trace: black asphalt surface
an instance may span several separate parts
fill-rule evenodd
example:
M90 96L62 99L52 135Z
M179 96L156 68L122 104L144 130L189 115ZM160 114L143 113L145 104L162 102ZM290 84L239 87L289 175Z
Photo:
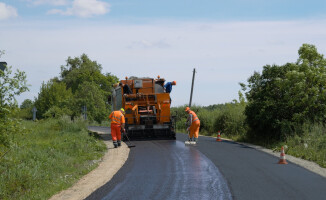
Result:
M184 146L184 142L187 136L184 134L177 134L177 141L169 140L145 141L133 141L137 146L132 148L128 159L126 163L112 179L112 180L89 196L87 199L249 199L326 199L326 179L299 166L291 163L287 165L281 165L277 164L279 158L243 145L228 141L216 142L215 138L205 137L200 137L198 145L194 146Z
M103 199L107 200L122 199L204 199L232 199L230 191L225 180L221 175L219 171L213 163L197 150L191 147L185 147L184 143L180 141L166 140L158 140L154 141L133 141L136 147L132 148L127 162L119 172L114 176L112 180L92 194L88 199Z
M202 153L214 163L227 181L233 197L235 199L242 199L246 200L261 199L265 200L270 199L293 199L326 200L326 179L321 176L311 172L295 164L290 163L286 165L277 164L279 158L252 148L230 141L216 142L216 138L204 137L200 137L198 145L194 147ZM186 139L186 134L178 134L177 139L182 141Z

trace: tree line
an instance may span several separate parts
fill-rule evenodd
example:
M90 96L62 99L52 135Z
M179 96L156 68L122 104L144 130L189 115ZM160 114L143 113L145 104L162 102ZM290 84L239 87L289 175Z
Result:
M246 83L239 83L243 92L239 92L239 99L229 103L218 105L211 105L206 107L194 106L193 108L201 119L201 132L208 134L212 134L220 130L226 134L243 136L251 140L283 141L292 136L302 134L305 127L310 124L324 125L326 120L326 60L323 55L319 53L314 45L304 44L298 49L298 58L296 62L279 65L264 65L261 72L255 72L248 79ZM25 100L20 107L20 118L31 118L31 110L34 105L37 109L37 119L59 117L67 114L73 119L81 116L83 106L87 107L88 120L102 122L108 116L110 108L106 98L110 95L113 84L119 81L117 77L109 73L102 73L102 66L89 58L85 53L79 57L72 58L68 57L66 64L61 66L60 75L43 84L37 97L33 100ZM1 122L3 127L4 114L13 104L13 97L27 90L25 73L19 72L9 80L3 71L1 85L7 84L7 87L1 87L1 98L5 99L5 105L1 107ZM184 106L172 108L172 113L177 116L177 124L179 129L183 129L185 117Z
M87 117L90 121L94 121L101 123L108 115L110 107L107 101L108 96L111 94L112 85L118 81L118 78L110 73L102 73L102 66L95 61L92 61L85 53L79 57L72 58L68 57L66 64L61 66L61 71L59 76L53 78L47 82L42 84L40 91L37 97L34 101L27 99L22 103L21 108L25 110L25 117L31 118L31 110L34 105L37 110L37 119L56 117L59 117L65 115L71 116L72 119L78 117L80 117L83 112L82 108L87 107Z
M205 107L199 106L194 106L193 110L197 113L201 121L201 131L203 134L210 135L216 134L219 130L231 136L240 136L249 141L273 142L286 141L287 139L296 135L302 135L306 129L313 129L314 126L325 126L326 118L326 60L322 54L318 53L317 49L314 45L308 44L303 44L298 51L298 58L296 62L282 65L264 65L261 72L255 72L248 78L246 83L239 83L242 89L239 93L239 100L233 100L233 102ZM173 113L179 118L178 128L182 130L184 126L182 119L186 117L184 113L184 105L173 109Z

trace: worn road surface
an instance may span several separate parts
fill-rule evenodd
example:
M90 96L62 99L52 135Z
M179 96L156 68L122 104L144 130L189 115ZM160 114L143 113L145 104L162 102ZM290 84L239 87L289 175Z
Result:
M300 199L326 199L326 179L299 166L291 163L287 165L281 165L277 164L278 158L252 148L243 145L228 141L216 142L214 138L204 137L200 137L198 146L185 146L183 142L186 138L186 134L177 134L177 141L168 140L146 141L132 141L137 146L131 149L128 160L116 175L106 184L90 195L87 199L207 199Z

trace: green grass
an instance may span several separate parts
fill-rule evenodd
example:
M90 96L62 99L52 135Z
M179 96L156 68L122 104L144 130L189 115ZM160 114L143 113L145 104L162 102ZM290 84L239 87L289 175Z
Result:
M295 136L287 139L287 140L285 144L288 148L286 149L286 153L290 155L308 160L315 162L320 165L320 166L325 168L326 166L326 129L324 126L316 124L305 128L304 132L302 136Z
M38 122L24 121L23 124L29 131L22 135L16 135L8 153L0 159L0 199L47 199L56 193L69 187L81 177L96 167L106 148L103 142L95 137L88 134L85 123L81 121L71 122L69 118L63 118L56 120L52 119Z

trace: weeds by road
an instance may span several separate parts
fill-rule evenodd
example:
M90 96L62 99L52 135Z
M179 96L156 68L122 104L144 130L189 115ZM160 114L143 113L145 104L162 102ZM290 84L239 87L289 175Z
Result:
M1 158L0 165L0 199L46 199L58 192L69 187L81 177L96 167L99 160L104 153L106 148L103 142L99 140L94 136L90 136L86 129L86 124L82 121L71 122L69 117L68 118L53 119L36 122L28 121L23 121L23 125L30 131L22 135L17 135L9 149L8 153Z
M296 135L296 136L289 138L285 144L287 146L286 153L291 155L315 162L321 166L322 167L326 168L326 133L325 135L326 129L321 125L312 125L314 126L306 127L303 135L301 136Z

